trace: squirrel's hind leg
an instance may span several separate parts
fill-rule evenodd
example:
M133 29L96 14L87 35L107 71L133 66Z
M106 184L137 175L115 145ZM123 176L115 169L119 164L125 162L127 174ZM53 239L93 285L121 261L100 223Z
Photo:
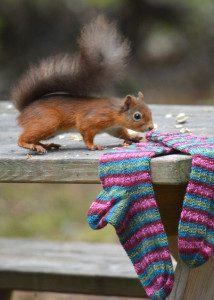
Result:
M50 132L42 133L37 132L37 134L36 136L34 131L33 135L31 132L25 131L20 135L20 136L18 140L18 145L21 147L31 150L35 151L39 154L44 154L48 151L46 150L55 149L59 149L61 145L52 143L48 144L44 144L40 142L40 140L48 138L50 136L51 136Z
M18 140L18 145L23 148L35 151L39 154L44 154L48 151L39 143L35 143L27 142L29 141L25 140L25 136L23 135L21 135Z

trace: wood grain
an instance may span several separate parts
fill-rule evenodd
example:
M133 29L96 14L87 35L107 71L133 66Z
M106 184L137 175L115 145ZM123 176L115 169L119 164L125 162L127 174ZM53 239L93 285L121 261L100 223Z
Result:
M16 124L16 119L17 113L13 107L9 102L0 102L0 140L1 144L0 151L0 182L44 182L77 183L97 183L99 182L97 165L102 152L98 151L88 151L82 141L78 141L68 140L69 134L60 140L58 136L51 141L63 144L62 149L49 152L47 155L33 155L29 158L27 150L19 148L16 143L17 138L20 130ZM214 108L207 106L181 106L151 105L154 118L154 122L158 124L158 131L179 131L175 127L176 124L175 117L179 112L184 112L189 116L188 123L184 125L193 131L192 133L213 136L214 127L213 118ZM191 162L191 156L179 155L171 155L152 159L151 166L153 182L157 184L182 184L188 182ZM122 141L104 134L96 136L96 142L104 145L109 148L121 145ZM166 118L165 114L172 114L173 118Z
M208 262L198 268L190 269L181 261L178 261L175 277L175 281L173 289L170 295L166 300L200 300L204 299L209 300L214 300L214 256Z
M142 286L140 284L131 262L120 245L110 244L69 243L55 242L22 240L16 239L0 239L0 289L24 290L47 291L54 292L105 295L141 297L147 297Z

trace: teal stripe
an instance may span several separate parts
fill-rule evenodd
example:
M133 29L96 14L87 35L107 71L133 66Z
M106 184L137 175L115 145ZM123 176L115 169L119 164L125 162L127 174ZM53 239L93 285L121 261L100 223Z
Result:
M191 174L191 180L197 181L200 185L200 182L213 186L214 186L214 181L211 177L210 179L208 178L204 179L201 175L200 177L196 175L195 176Z
M155 236L155 240L153 236L149 238L148 238L144 241L142 241L135 247L130 250L127 251L127 253L131 259L133 263L135 263L140 260L141 260L143 256L144 256L150 252L154 251L155 249L159 249L162 247L167 247L168 245L167 238L166 240L166 236L164 233L158 234L160 235ZM145 243L149 241L149 242L153 242L153 245L145 247ZM160 238L161 235L161 240Z
M120 186L115 186L107 188L105 188L106 192L108 192L115 195L116 194L123 192L123 193L127 193L127 197L129 197L129 193L135 193L135 194L139 193L139 189L140 190L144 191L144 194L142 191L142 196L147 195L153 193L153 188L151 183L138 183L138 184L131 186L124 186L126 187Z
M102 177L115 174L127 174L131 176L133 174L131 173L137 172L150 171L150 167L147 163L147 165L142 165L141 162L139 162L134 166L120 164L120 166L112 168L109 170L104 169L100 170L99 175L101 178L102 180Z
M214 158L214 150L210 148L198 147L196 148L194 148L189 150L190 154L196 154L205 156L209 158Z
M115 160L101 163L99 166L101 168L103 168L107 166L120 166L122 164L128 164L126 163L134 164L139 163L139 159L141 162L141 163L146 162L151 159L147 158L149 157L142 157L138 158L131 158L120 160Z
M206 260L203 256L198 253L192 254L187 254L183 252L180 252L180 256L182 259L184 261L188 262L188 265L191 266L195 267L199 265L200 265L206 261ZM198 262L197 264L195 263ZM197 261L196 259L197 257Z
M193 222L189 222L185 221L181 220L183 221L180 221L180 225L181 224L183 229L185 228L189 228L187 229L191 228L191 230L195 230L197 234L198 232L199 231L203 231L205 234L207 230L208 231L207 225L199 224ZM209 231L212 231L211 229L209 227ZM214 231L213 229L213 231L213 233Z
M144 287L149 286L154 280L157 276L166 275L170 276L171 274L172 276L173 272L169 270L166 270L166 268L161 269L161 268L162 267L158 265L156 261L157 266L160 268L159 270L154 270L154 272L151 277L147 277L146 275L147 271L147 268L145 271L145 275L139 276L138 276L143 283ZM163 262L161 263L166 265L168 263L165 261L161 261ZM169 262L168 265L170 266Z
M179 237L186 238L190 237L194 237L200 240L200 239L204 239L206 236L206 240L208 235L208 234L213 235L214 233L214 231L206 228L202 228L202 232L198 231L200 230L196 230L197 229L200 229L198 225L195 229L195 230L196 231L190 231L190 228L188 228L192 226L186 226L182 223L184 222L180 222L179 227ZM187 228L186 229L186 230L183 229Z
M207 199L202 201L202 200L191 198L187 195L186 194L185 200L183 206L183 208L188 208L202 210L200 211L205 212L209 211L209 214L213 216L214 216L214 211L210 210L210 206L211 208L214 204L214 203L212 204L213 201Z
M154 209L146 210L145 212L141 212L136 215L135 215L133 220L129 222L129 228L126 228L125 232L121 234L120 235L120 240L124 242L131 236L141 228L146 225L155 221L161 220L160 219L160 215L158 210L153 208ZM147 219L141 221L142 218Z
M137 190L127 195L125 192L125 189L123 191L121 188L120 192L117 193L117 188L115 187L113 187L109 193L108 193L104 191L100 192L96 199L97 199L104 202L108 201L114 198L116 200L120 200L121 198L119 197L123 197L126 202L127 200L125 199L129 198L130 203L139 199L139 198L148 197L154 195L153 190L150 188L142 189L141 185ZM125 196L124 194L125 193ZM112 195L114 196L111 196Z
M96 214L91 214L93 215L90 215L87 217L88 221L88 223L92 229L96 230L97 228L97 226L100 221L100 216Z
M206 169L204 168L199 167L195 166L194 165L191 169L191 172L194 174L199 174L197 175L201 176L201 174L205 174L210 177L213 178L214 181L214 172Z
M130 249L126 251L129 256L129 257L133 258L133 261L136 261L140 259L137 259L138 254L140 257L140 251L144 251L141 249L145 249L148 248L148 249L156 245L157 248L159 248L159 245L168 246L168 242L166 234L163 232L159 233L153 233L153 235L143 239L144 240L138 241L140 242ZM124 246L125 242L123 241L121 241L120 237L119 237L121 244L123 244ZM152 243L152 246L151 245Z

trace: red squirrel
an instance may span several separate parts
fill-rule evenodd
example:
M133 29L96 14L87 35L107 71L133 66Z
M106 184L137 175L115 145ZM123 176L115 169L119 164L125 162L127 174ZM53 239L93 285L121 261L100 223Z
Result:
M80 132L88 149L95 150L100 150L104 148L100 145L95 145L93 141L95 135L102 132L106 132L115 137L123 139L127 142L137 142L143 137L137 136L131 136L127 129L143 132L148 131L153 129L152 115L150 110L144 101L142 92L139 92L137 97L129 95L123 98L109 97L97 97L96 94L101 91L110 82L116 81L122 73L130 51L129 42L119 34L114 24L107 21L103 16L99 16L96 20L82 28L78 41L79 47L79 52L75 55L60 55L43 60L37 65L31 67L20 79L16 86L12 89L11 97L15 106L20 113L17 119L19 125L24 129L18 139L18 146L33 150L43 155L49 149L61 147L57 144L44 144L40 141L48 139L62 132L68 131L75 129Z

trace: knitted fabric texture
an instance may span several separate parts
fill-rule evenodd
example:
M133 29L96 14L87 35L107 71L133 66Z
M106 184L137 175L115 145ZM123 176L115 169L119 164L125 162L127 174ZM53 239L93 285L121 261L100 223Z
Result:
M195 267L204 263L212 254L214 249L214 139L198 137L193 135L177 133L164 133L152 132L147 134L148 143L140 143L124 148L118 148L102 155L99 167L99 172L103 190L92 204L88 213L88 223L94 229L100 229L109 223L114 226L121 243L131 260L138 276L148 295L153 299L165 299L172 289L174 278L172 265L166 236L155 199L150 172L150 159L155 156L172 153L177 150L192 155L192 166L179 224L179 250L181 258L191 267Z
M128 147L108 152L101 157L99 168L99 173L103 189L91 206L88 213L88 221L90 226L94 229L100 229L109 223L115 227L118 236L121 243L133 264L137 274L149 297L153 299L165 299L170 292L172 288L174 280L173 268L169 251L167 237L164 231L154 194L150 172L150 163L151 157L170 152L170 149L154 143L139 143Z
M207 261L214 251L214 138L199 137L194 135L171 133L164 134L155 132L147 134L147 138L152 141L160 143L169 147L180 151L184 153L192 155L192 164L189 181L183 203L183 207L180 219L178 233L178 245L180 257L190 267L196 267Z

